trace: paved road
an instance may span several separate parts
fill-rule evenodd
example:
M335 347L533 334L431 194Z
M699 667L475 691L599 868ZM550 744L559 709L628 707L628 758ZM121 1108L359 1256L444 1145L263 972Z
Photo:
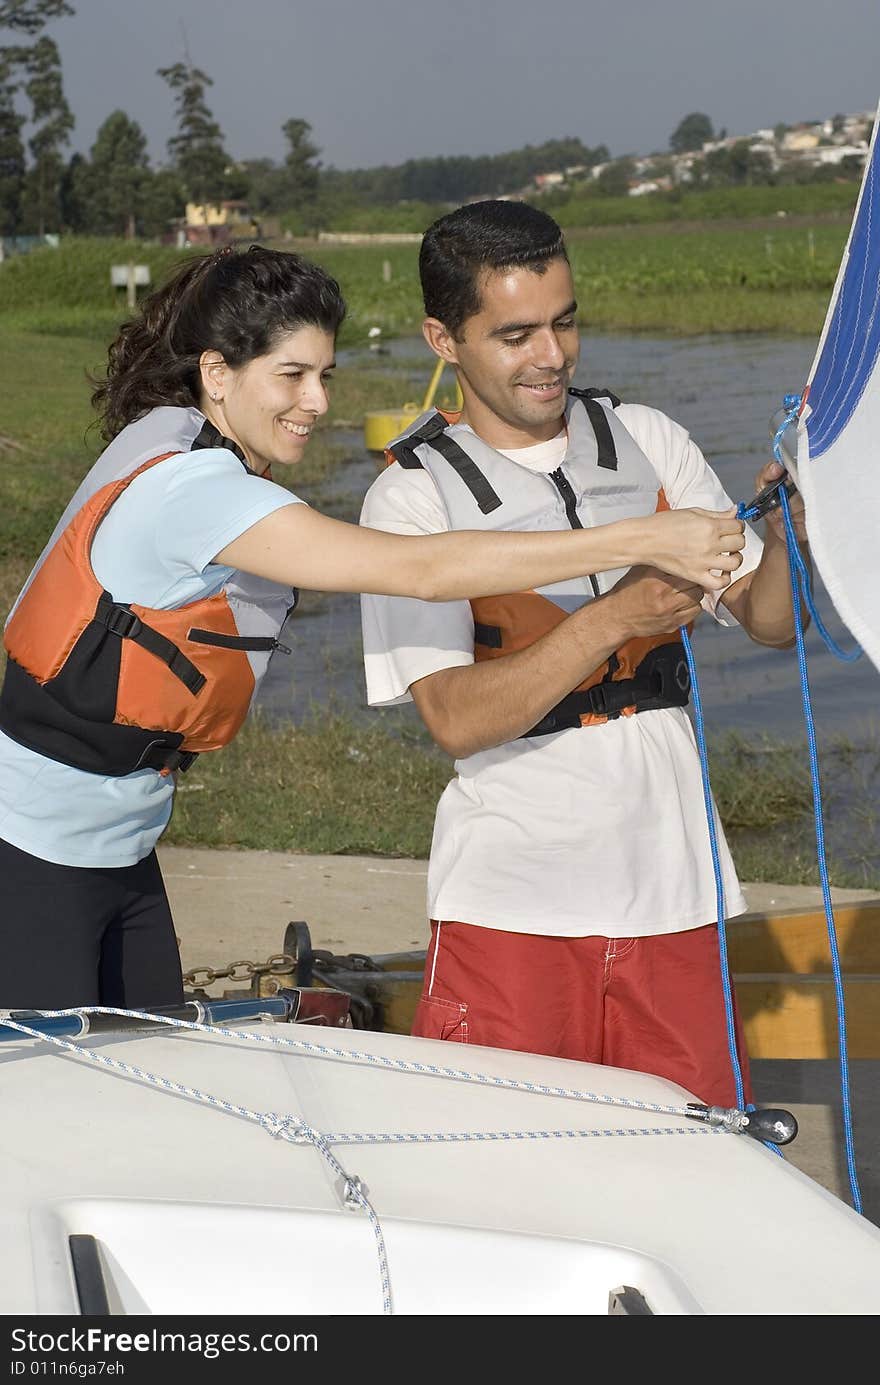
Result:
M238 959L262 960L281 950L287 922L298 918L309 923L313 946L338 953L359 952L371 955L425 948L427 939L425 916L426 862L353 856L315 856L255 851L220 851L163 847L159 853L175 915L184 968L207 964L219 967ZM847 1202L851 1202L844 1150L839 1067L837 1061L759 1061L752 1066L758 1103L785 1106L797 1115L801 1132L786 1154L793 1164ZM880 1226L880 1062L856 1060L850 1063L850 1097L854 1120L856 1162L865 1214ZM818 888L747 883L745 890L751 910L822 906ZM837 903L873 897L870 891L842 890L832 893ZM213 989L219 994L228 981Z

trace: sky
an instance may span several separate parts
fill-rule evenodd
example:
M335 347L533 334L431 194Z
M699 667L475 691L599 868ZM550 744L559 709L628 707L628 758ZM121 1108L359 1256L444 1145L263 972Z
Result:
M155 71L185 58L214 79L207 96L232 158L284 157L282 126L290 116L309 120L324 164L344 169L446 154L496 153L568 135L608 147L612 156L667 150L669 135L684 115L699 110L730 134L876 108L880 94L880 0L690 0L299 0L82 0L71 0L77 13L48 26L61 51L66 94L77 122L70 149L87 152L102 121L115 109L122 109L144 128L154 163L162 162L174 124L170 93Z

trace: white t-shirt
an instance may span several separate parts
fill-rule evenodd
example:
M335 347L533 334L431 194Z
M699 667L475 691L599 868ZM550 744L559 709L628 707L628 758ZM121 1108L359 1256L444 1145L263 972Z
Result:
M438 805L428 875L428 915L435 919L543 935L627 937L681 931L716 920L716 894L698 758L690 719L684 709L670 708L621 717L601 725L533 738L521 738L461 759ZM473 618L468 601L440 603L372 595L361 598L368 701L379 706L410 700L409 685L441 669L474 663ZM733 504L686 430L658 411L637 405L621 405L615 413L653 464L670 506L723 510ZM428 472L391 466L375 480L365 499L360 521L367 526L407 534L444 532L449 525L440 495ZM560 464L567 444L564 433L550 442L504 454L536 471L549 472ZM741 913L747 908L716 814L727 914ZM758 537L749 527L739 577L756 568L763 548ZM724 606L715 612L715 596L707 596L703 605L722 624L737 624Z
M269 514L298 498L269 480L249 475L230 449L210 448L174 455L135 478L112 507L97 531L90 555L95 576L116 600L167 610L220 592L234 571L211 560L232 541ZM173 803L174 779L147 768L118 778L92 774L50 759L15 742L0 731L0 838L21 850L58 864L86 867L130 866L148 855L168 823Z

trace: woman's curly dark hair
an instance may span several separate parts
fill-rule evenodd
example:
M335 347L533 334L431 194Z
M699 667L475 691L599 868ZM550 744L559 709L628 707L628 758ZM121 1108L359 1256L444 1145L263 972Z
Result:
M271 350L279 335L308 325L317 327L335 336L347 310L337 282L320 267L296 254L253 245L241 252L229 248L187 260L144 302L138 316L124 324L109 349L106 377L95 381L92 402L100 418L102 435L109 442L127 425L157 406L198 406L200 399L199 359L205 350L217 350L234 369Z

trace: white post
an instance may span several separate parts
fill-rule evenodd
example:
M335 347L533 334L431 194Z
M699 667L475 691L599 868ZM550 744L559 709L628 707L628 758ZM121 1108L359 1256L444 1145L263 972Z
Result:
M126 280L127 288L127 304L129 308L133 310L136 305L135 268L133 262L129 261L127 265L127 276Z

